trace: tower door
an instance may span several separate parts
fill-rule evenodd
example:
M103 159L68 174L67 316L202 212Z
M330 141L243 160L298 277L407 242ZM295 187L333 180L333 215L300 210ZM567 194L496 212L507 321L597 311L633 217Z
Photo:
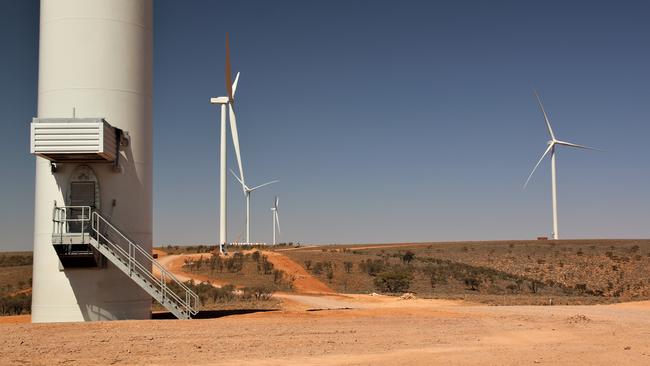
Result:
M89 221L91 212L83 208L75 208L75 206L90 206L91 211L96 210L95 199L95 182L91 181L83 181L79 182L71 182L70 187L70 205L73 206L68 213L71 217L68 218L81 221L69 221L69 228L70 232L81 232L82 226L83 224L83 232L89 232L90 227L90 223Z
M68 223L70 232L79 232L83 229L84 232L90 229L90 224L91 212L100 209L99 183L97 178L92 169L84 164L76 168L70 178L68 185L67 206L72 206L66 213L69 219ZM83 206L90 207L90 212L88 209L84 209L78 206Z
M96 189L94 181L71 181L70 204L72 206L89 206L94 209L96 206L95 202L96 194Z

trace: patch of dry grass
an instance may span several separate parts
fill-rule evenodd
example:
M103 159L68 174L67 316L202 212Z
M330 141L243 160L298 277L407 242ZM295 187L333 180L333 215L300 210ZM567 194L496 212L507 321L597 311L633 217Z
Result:
M416 292L420 297L461 298L496 304L587 304L650 299L650 240L568 240L564 241L527 241L426 243L389 245L364 245L309 247L282 252L305 267L312 267L319 262L330 262L334 270L329 276L324 272L313 274L340 292L365 293L376 291L372 277L362 270L359 263L369 260L381 260L388 266L410 267L413 275L409 291ZM405 266L401 259L407 251L411 251L416 258ZM466 279L478 281L477 289L471 290ZM353 262L352 270L348 273L344 268L346 262ZM431 287L431 268L436 274L435 285Z

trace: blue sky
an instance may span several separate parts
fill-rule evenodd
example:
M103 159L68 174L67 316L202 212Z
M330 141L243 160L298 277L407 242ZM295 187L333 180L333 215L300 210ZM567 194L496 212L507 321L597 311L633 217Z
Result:
M568 149L558 151L558 177L560 232L563 238L637 238L650 236L650 87L650 5L640 2L549 1L545 2L500 1L396 2L365 1L291 2L233 2L156 0L154 23L154 239L156 244L216 243L218 232L218 112L208 99L223 94L224 33L229 32L234 70L242 71L238 92L237 114L246 176L251 185L279 178L281 183L253 192L252 240L270 241L272 196L279 195L283 240L309 243L524 239L551 234L550 165L544 161L526 191L521 187L549 139L532 91L538 88L558 138L605 149L606 153ZM0 247L4 249L31 249L32 242L34 158L28 152L28 123L35 112L38 57L38 1L1 1L0 111L5 133L0 149L0 162L3 169L0 198ZM244 200L233 179L229 180L229 237L235 239L243 234ZM229 165L235 166L231 147Z

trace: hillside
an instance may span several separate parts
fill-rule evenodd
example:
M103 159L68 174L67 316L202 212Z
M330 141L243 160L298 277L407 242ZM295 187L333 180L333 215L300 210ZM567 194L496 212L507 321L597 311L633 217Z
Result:
M206 246L184 247L170 246L158 249L158 254L166 252L181 255L192 253L204 253L200 261L179 262L179 270L198 275L215 284L229 285L259 293L286 292L329 292L369 294L414 292L419 297L466 299L494 304L580 304L603 303L650 299L650 240L594 240L472 242L310 246L296 248L286 247L264 248L258 257L251 249L242 252L243 256L234 256L235 250L222 260L213 258L210 252L216 248ZM28 313L31 300L31 266L32 256L30 252L10 253L0 253L0 314ZM208 308L232 308L242 305L241 299L231 300L226 290L221 292L208 287L203 290L202 297ZM275 303L252 304L246 299L246 307L275 307ZM318 283L320 290L301 291Z
M367 245L343 245L300 248L281 252L302 265L314 275L334 287L337 291L347 293L365 293L381 291L381 274L387 275L404 274L409 280L408 287L401 286L397 292L414 291L421 296L451 298L461 297L496 303L548 303L550 299L556 303L578 303L615 302L650 298L650 240L568 240L564 241L522 241L434 243Z
M12 315L25 313L29 313L31 305L32 256L32 252L2 252L0 255L0 315Z

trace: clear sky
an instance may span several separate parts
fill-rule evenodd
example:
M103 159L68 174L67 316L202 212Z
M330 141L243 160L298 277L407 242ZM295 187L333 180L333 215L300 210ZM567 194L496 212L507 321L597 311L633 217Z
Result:
M527 239L551 233L550 164L545 160L525 191L521 186L545 147L548 136L532 90L538 88L558 138L608 150L604 153L561 148L558 154L558 177L560 232L563 238L633 238L650 237L650 6L647 2L545 1L400 1L245 2L156 0L154 28L154 238L156 245L218 242L218 110L209 103L209 97L223 95L224 35L229 31L234 70L242 71L236 105L246 177L252 185L279 178L281 182L252 193L252 240L269 242L271 234L271 206L274 194L280 197L281 240L309 243ZM38 1L0 1L0 121L4 130L0 146L0 249L28 249L32 247L34 158L29 155L28 124L36 109L38 50ZM244 198L234 180L229 177L229 237L235 240L243 234ZM230 166L235 168L231 147Z

